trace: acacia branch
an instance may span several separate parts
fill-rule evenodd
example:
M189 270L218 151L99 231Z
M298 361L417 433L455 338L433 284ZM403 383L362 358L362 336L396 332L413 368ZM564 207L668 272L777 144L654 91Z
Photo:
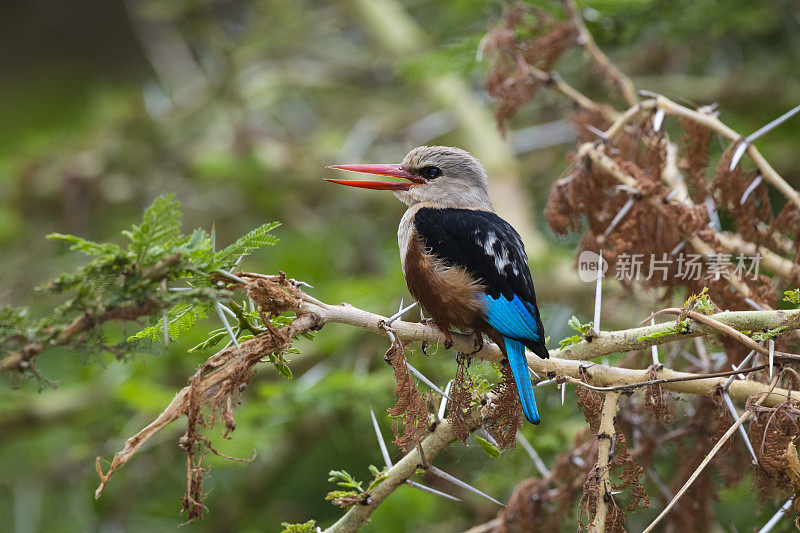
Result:
M594 473L596 484L596 498L595 515L589 528L589 533L596 533L605 531L606 520L608 512L608 504L612 498L611 492L610 465L613 455L613 440L616 433L615 424L616 415L618 410L618 392L605 394L597 436L598 442L598 457Z
M529 367L540 374L580 378L582 369L587 370L594 384L601 386L642 383L651 379L648 369L629 369L592 363L590 359L613 353L639 350L677 340L718 333L715 328L692 320L684 330L678 331L674 322L610 332L602 332L590 342L584 341L555 350L550 350L550 359L542 359L533 354L527 354ZM385 317L353 307L348 304L332 305L304 296L302 311L316 315L320 323L340 323L352 325L378 334L386 335L380 324ZM776 311L743 311L718 313L710 316L713 320L729 326L738 331L759 331L784 326L788 329L800 328L800 310ZM726 380L722 377L701 377L696 374L666 369L658 371L659 378L672 380L664 384L664 388L677 392L711 396ZM444 335L434 326L397 320L391 326L399 340L411 342L445 343ZM730 385L730 394L733 399L744 402L750 395L768 392L768 387L764 383L737 380ZM473 357L500 364L504 356L494 343L485 342L483 348ZM452 333L453 349L467 354L474 350L474 336ZM765 405L773 406L786 401L791 392L777 388L767 397ZM794 398L800 397L800 393L793 393ZM691 381L675 381L679 379L691 379Z
M656 95L655 102L656 107L663 110L668 114L686 118L702 125L734 142L740 142L744 137L725 124L714 115L691 109L676 103L661 95ZM756 147L750 144L747 149L747 153L762 175L764 179L770 183L782 194L800 210L800 193L787 183L760 153Z
M242 381L248 379L262 359L287 347L296 336L329 323L347 324L386 336L386 317L359 309L347 304L329 305L294 289L288 291L285 276L269 276L254 274L241 274L248 282L248 294L260 305L271 305L284 294L283 311L294 310L299 316L288 325L278 330L273 328L235 346L222 350L200 366L190 385L181 390L158 417L126 442L124 448L116 454L108 471L103 473L98 459L98 473L101 481L95 496L100 496L114 471L127 463L152 436L182 416L198 410L201 405L217 406L226 391L237 389ZM691 319L685 330L677 331L674 322L612 332L602 332L592 339L552 351L550 359L542 359L532 354L528 354L528 364L537 373L554 376L579 378L584 372L596 386L618 385L635 385L652 379L649 369L635 370L591 363L585 359L616 352L628 352L671 341L717 333L716 328ZM785 326L790 329L800 327L800 310L784 311L752 311L720 313L706 317L739 331L756 331ZM657 376L668 381L662 386L671 391L711 396L723 385L726 379L719 376L709 377L662 368ZM800 395L783 389L771 389L761 382L736 380L730 384L729 393L732 399L744 402L751 396L760 394L765 406L775 406L792 397L797 399ZM392 332L402 342L424 341L443 344L445 339L441 331L432 325L399 321L392 322ZM454 438L450 425L443 424L427 438L423 449L427 456L431 457ZM417 464L413 454L393 468L394 481L408 478ZM498 363L504 358L496 345L485 341L483 348L473 357ZM474 336L452 333L455 350L467 353L474 350ZM359 505L347 513L351 516L343 523L353 523L354 516L366 519L375 507ZM396 486L391 483L379 485L373 500L382 501L388 493L382 492ZM693 381L673 381L682 378Z
M416 470L425 466L426 462L435 458L441 450L456 440L457 436L448 421L444 420L437 424L436 429L422 441L420 445L407 454L398 462L387 471L388 477L373 489L363 503L358 503L352 506L337 522L327 529L325 533L349 533L357 531L361 528L375 509L395 490L402 485L415 474ZM478 409L474 409L467 421L467 425L471 431L480 425L481 419ZM424 455L424 461L419 454L420 446Z
M579 44L581 44L600 70L611 80L614 86L629 105L632 106L636 104L638 100L633 84L628 76L618 69L616 66L596 44L591 33L587 29L579 12L575 4L572 0L564 0L563 2L565 9L573 24L579 32Z

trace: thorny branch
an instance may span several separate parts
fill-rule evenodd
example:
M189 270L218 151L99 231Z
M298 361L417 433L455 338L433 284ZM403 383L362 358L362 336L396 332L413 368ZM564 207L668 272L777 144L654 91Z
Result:
M101 482L96 492L97 498L103 492L113 472L128 462L153 435L182 416L196 414L203 405L221 413L228 432L234 429L231 395L254 376L257 363L267 356L288 346L297 335L328 323L347 324L387 336L386 318L345 304L328 305L290 286L284 276L268 276L256 274L239 274L247 283L248 292L263 313L294 311L298 317L287 326L275 331L266 331L240 344L240 350L230 347L216 354L200 367L188 386L181 390L158 417L126 442L124 448L116 454L108 470L103 472L98 458L97 467ZM649 381L651 374L646 370L636 370L596 364L584 360L564 359L563 357L593 357L614 352L631 351L681 338L712 334L715 330L699 322L692 322L689 331L671 334L674 325L669 323L617 332L604 332L590 343L584 341L561 350L553 350L548 361L529 354L529 364L535 372L549 376L580 377L582 373L590 375L593 383L600 386L611 384L632 386ZM713 318L732 327L750 330L772 329L781 325L796 327L800 325L800 311L754 311L748 312L717 313ZM367 517L392 489L413 473L416 463L411 454L391 471L394 481L381 483L371 497L374 503L354 507L343 524L352 524ZM661 379L700 378L693 381L665 381L663 387L674 391L712 396L725 381L723 377L705 377L662 368L658 374ZM730 397L742 402L754 394L761 394L765 406L774 406L798 395L782 389L768 390L763 383L736 380L730 386ZM390 328L398 342L418 342L443 343L443 333L432 325L395 320ZM423 451L430 458L455 438L451 426L439 424L435 431L424 439ZM498 346L486 342L482 350L473 356L481 360L500 362L502 356ZM473 336L453 333L454 349L466 352L475 349ZM208 439L196 433L196 428L188 428L185 439L193 436L208 445ZM480 425L480 417L474 412L470 419L470 430ZM654 332L668 333L660 337L653 337Z
M616 437L615 421L618 409L619 393L610 393L605 395L597 437L598 441L598 457L594 473L596 485L596 509L595 516L589 528L590 533L598 533L606 530L606 520L608 516L609 504L613 502L612 489L610 475L610 464L613 457L613 444Z

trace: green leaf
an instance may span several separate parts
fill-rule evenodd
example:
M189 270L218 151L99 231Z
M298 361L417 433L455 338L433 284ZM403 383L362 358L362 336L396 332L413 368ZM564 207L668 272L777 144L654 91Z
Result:
M572 329L580 333L585 336L585 335L591 328L593 324L592 322L585 323L581 323L577 317L573 315L568 322L568 326Z
M284 363L280 362L275 362L274 365L275 368L280 375L287 379L292 379L293 374L289 366Z
M329 474L328 482L336 482L337 485L342 487L355 489L362 494L364 491L361 485L361 482L356 481L347 471L341 471L331 470Z
M784 301L787 301L796 305L800 305L800 289L793 289L784 291Z
M194 327L198 321L208 316L209 307L205 305L182 303L173 307L168 313L168 331L171 338L176 339L182 334ZM159 339L163 339L163 325L160 321L158 324L145 328L132 336L128 337L127 341L146 340L155 341Z
M143 225L148 227L150 240L151 244L159 245L168 243L176 239L180 236L180 231L182 215L179 202L175 199L173 194L159 196L153 201L152 205L145 210L143 217Z
M489 456L493 458L500 458L501 454L500 450L493 444L487 440L482 438L477 435L473 435L476 441L484 452Z
M387 473L379 476L373 480L370 484L367 489L367 492L370 492L381 483L381 482L390 477L391 476Z
M780 326L773 329L770 329L764 332L754 332L752 335L752 339L758 342L762 342L767 340L774 339L780 335L783 331L787 329L787 326Z
M46 234L46 239L60 241L72 244L71 250L79 251L89 255L97 256L117 253L122 250L119 246L109 243L98 243L81 238L74 235L55 233Z
M299 524L301 523L290 524L292 523L282 522L281 525L284 529L280 533L316 533L317 529L316 520L310 520L305 523Z
M580 341L584 340L585 336L577 335L567 337L558 342L561 349L565 348L565 347L570 345L579 343Z
M240 256L247 255L264 246L277 244L278 238L270 233L281 224L277 222L270 222L262 225L249 232L227 247L216 253L216 259L219 263L229 265L238 260Z
M675 334L687 333L689 325L691 321L690 319L685 319L677 322L673 325L665 325L664 329L655 330L654 332L637 338L638 341L656 339Z

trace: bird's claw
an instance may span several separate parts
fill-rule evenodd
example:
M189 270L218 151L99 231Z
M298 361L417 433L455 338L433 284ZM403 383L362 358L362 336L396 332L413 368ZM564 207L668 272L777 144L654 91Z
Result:
M444 348L448 349L452 348L454 344L452 338L451 333L447 328L440 325L431 319L429 318L424 318L419 321L424 324L428 324L433 326L437 328L445 336L445 340L443 344Z
M472 332L475 334L474 346L475 350L469 353L463 355L467 356L471 356L481 351L483 347L484 343L483 337L480 331L476 330Z

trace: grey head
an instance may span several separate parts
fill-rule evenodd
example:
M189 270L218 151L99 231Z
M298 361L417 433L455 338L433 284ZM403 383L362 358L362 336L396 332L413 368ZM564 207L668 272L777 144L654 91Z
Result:
M491 211L493 210L487 189L487 174L480 162L466 151L456 147L436 146L420 146L410 151L403 159L400 168L425 180L413 185L406 190L393 191L399 200L410 206L420 202L430 203L445 208L456 208L477 209Z

